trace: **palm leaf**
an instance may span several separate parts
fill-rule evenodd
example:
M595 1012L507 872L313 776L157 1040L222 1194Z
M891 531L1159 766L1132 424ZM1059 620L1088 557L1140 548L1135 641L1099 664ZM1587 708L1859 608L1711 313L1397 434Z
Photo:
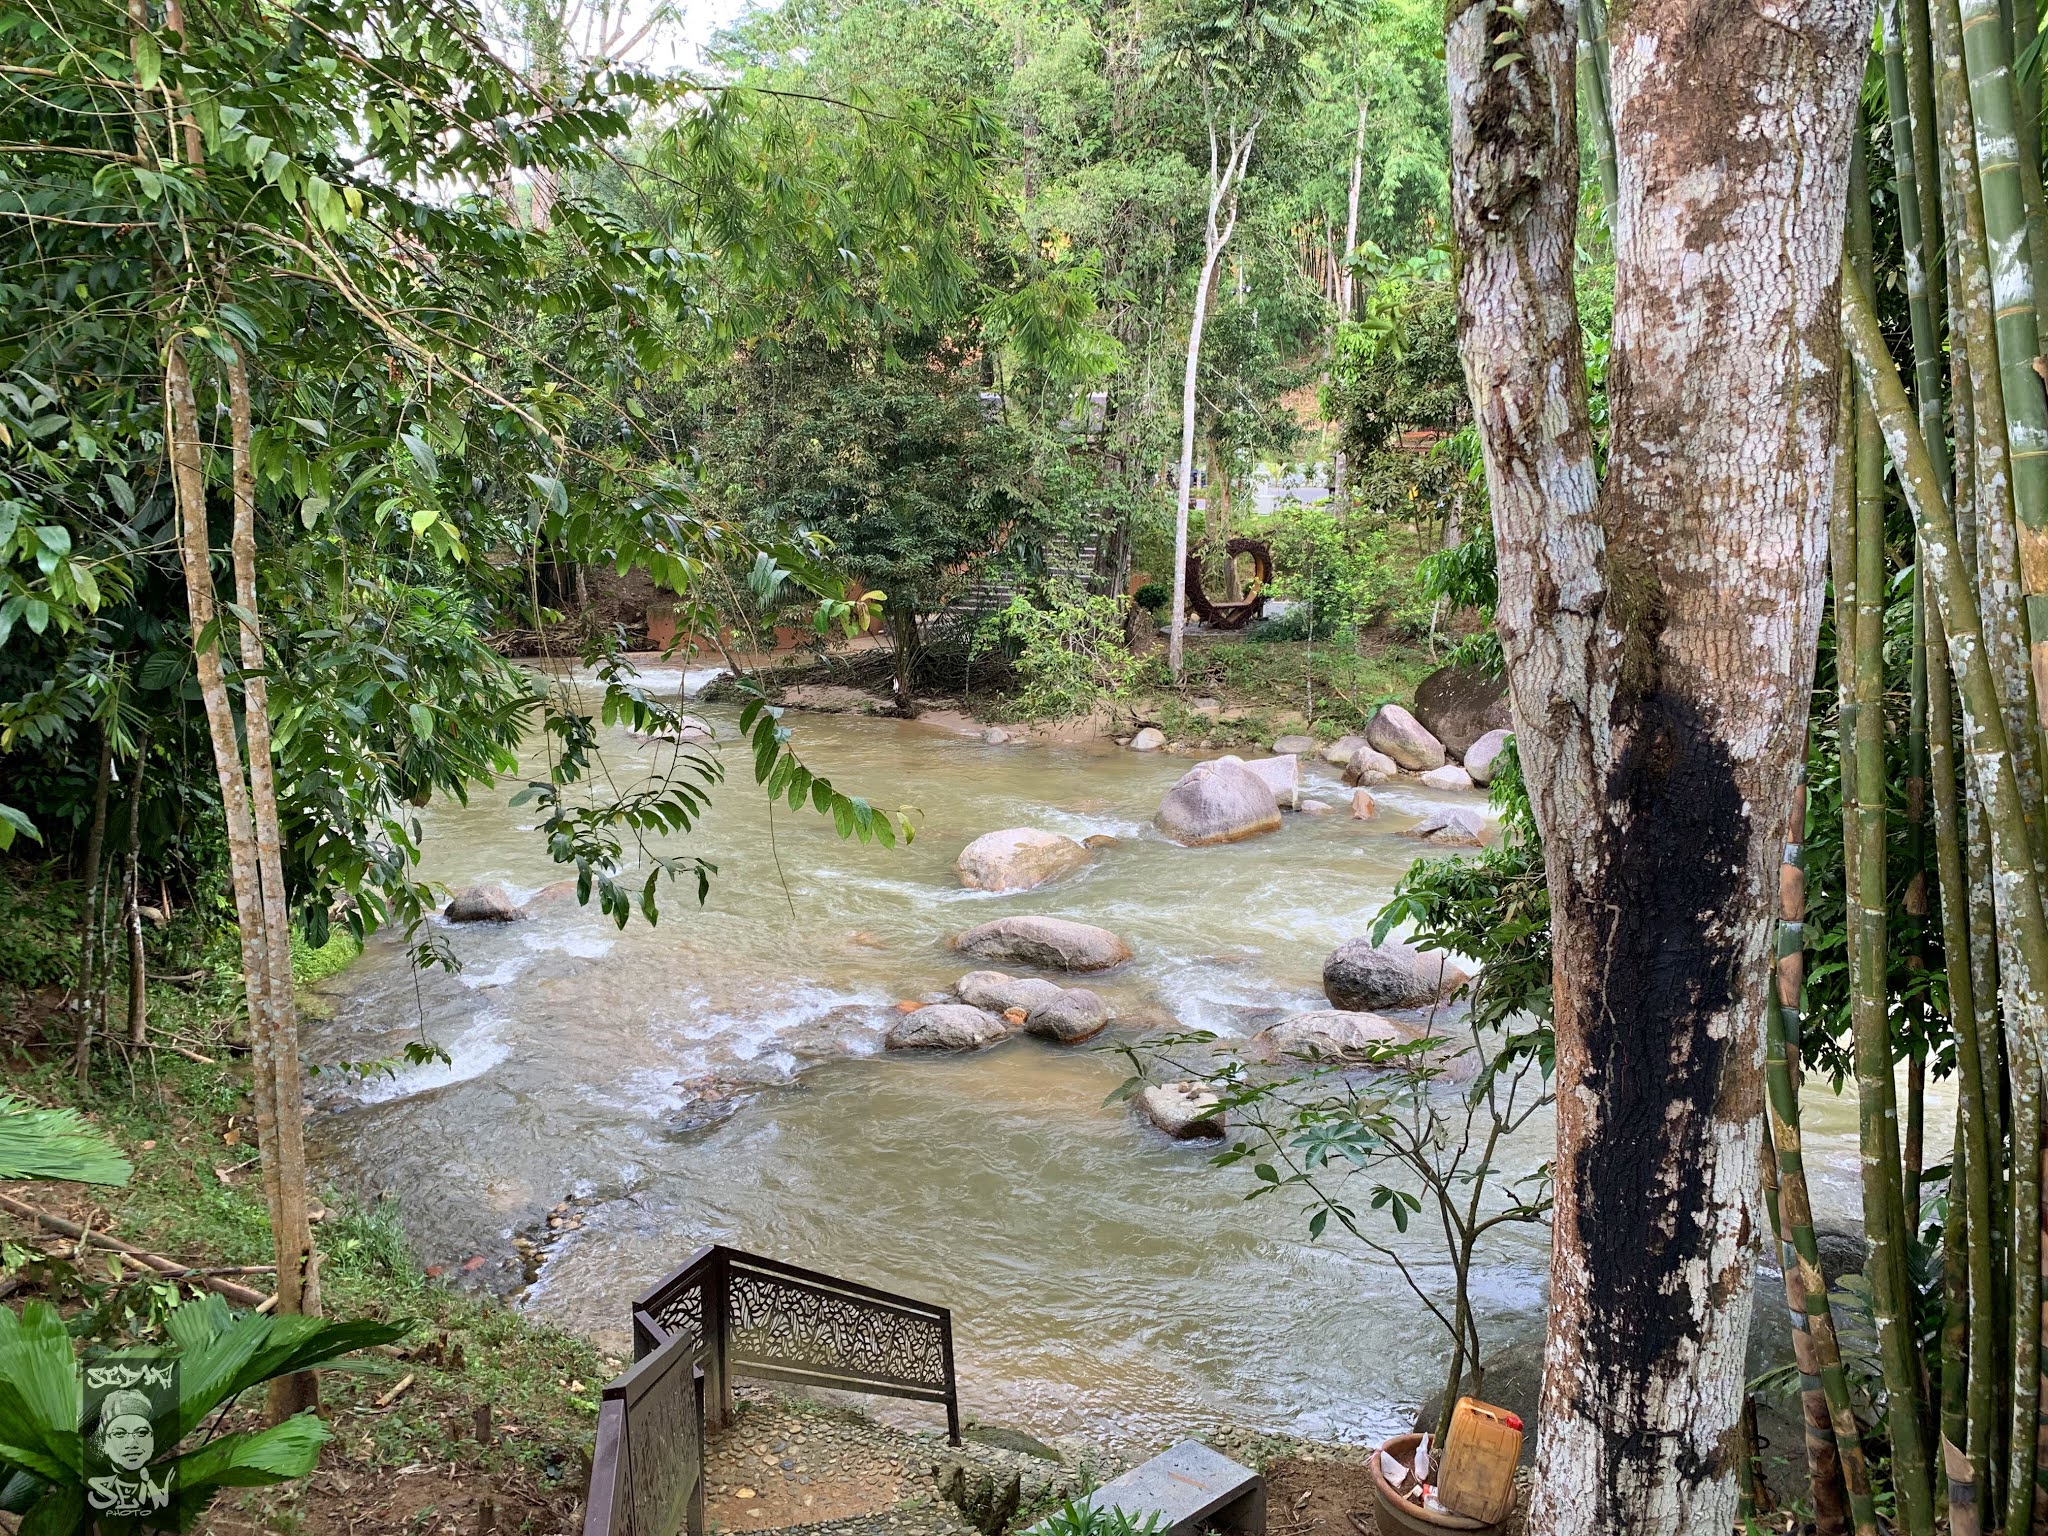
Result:
M76 1475L84 1465L79 1430L82 1395L69 1336L59 1315L47 1302L31 1301L18 1313L0 1307L0 1459L57 1482Z
M59 1179L111 1185L126 1185L133 1169L113 1145L87 1125L74 1109L42 1109L0 1092L0 1180Z

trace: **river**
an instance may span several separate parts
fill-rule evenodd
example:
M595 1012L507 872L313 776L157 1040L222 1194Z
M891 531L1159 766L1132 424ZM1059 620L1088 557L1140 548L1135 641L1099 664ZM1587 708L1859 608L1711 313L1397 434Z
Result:
M1184 850L1152 831L1149 815L1188 760L1096 744L995 746L937 725L847 716L788 716L807 764L879 805L917 808L917 841L892 850L840 840L820 818L767 809L741 751L709 817L675 846L718 864L708 904L668 887L659 926L616 926L570 899L543 899L526 922L436 928L462 961L460 974L411 971L403 944L384 937L326 986L332 1017L309 1028L311 1061L385 1057L424 1031L451 1060L386 1076L313 1078L315 1152L323 1177L358 1197L394 1196L421 1258L448 1274L517 1294L522 1309L626 1352L629 1300L701 1242L721 1241L951 1306L964 1409L984 1419L1117 1441L1151 1440L1225 1421L1323 1438L1368 1441L1401 1427L1437 1381L1442 1349L1389 1266L1336 1238L1310 1242L1299 1204L1246 1199L1249 1172L1211 1167L1201 1146L1171 1143L1107 1096L1127 1073L1108 1045L1168 1022L1243 1035L1276 1010L1319 1007L1322 959L1367 926L1421 846L1399 833L1435 805L1481 798L1386 785L1378 820L1288 815L1282 832L1238 845ZM1126 1017L1091 1048L1020 1039L969 1057L885 1055L880 1034L899 999L937 999L969 968L944 942L969 924L1020 911L1098 922L1128 939L1136 961L1092 985ZM524 899L560 874L507 786L425 810L424 875L453 887L494 880ZM974 835L1019 824L1116 838L1081 875L1035 892L996 897L959 888L951 861ZM1475 1289L1489 1352L1540 1326L1544 1234L1508 1226L1489 1237ZM1851 1113L1823 1098L1810 1158L1822 1211L1853 1211L1856 1167ZM603 739L614 780L647 774L665 749L610 730ZM1549 1155L1550 1121L1539 1116L1504 1159L1519 1173ZM577 1224L528 1260L512 1239L542 1240L549 1211L568 1198ZM1307 787L1336 803L1349 797L1332 771L1316 764ZM700 710L724 736L737 729L732 710ZM1418 1235L1422 1274L1448 1279Z

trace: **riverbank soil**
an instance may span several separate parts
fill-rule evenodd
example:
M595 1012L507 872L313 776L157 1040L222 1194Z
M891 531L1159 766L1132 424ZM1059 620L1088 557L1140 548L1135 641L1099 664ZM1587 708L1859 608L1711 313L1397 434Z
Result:
M1073 721L1026 721L1009 694L978 689L965 693L935 690L915 700L918 718L968 731L988 725L1028 726L1032 737L1063 740L1125 736L1142 725L1159 726L1172 741L1207 742L1212 746L1269 745L1274 736L1306 730L1327 740L1363 727L1383 702L1412 700L1417 684L1441 663L1441 654L1387 632L1311 642L1257 640L1241 634L1190 632L1182 680L1176 685L1165 675L1163 651L1150 659L1131 693ZM829 713L895 712L892 676L878 656L781 665L760 674L772 698L790 708Z
M1333 1452L1315 1452L1279 1457L1265 1468L1268 1484L1268 1536L1380 1536L1366 1463L1371 1452L1347 1448ZM1503 1528L1503 1536L1522 1536L1529 1495L1526 1470L1520 1474L1517 1507Z
M388 1207L363 1208L330 1194L317 1229L327 1315L413 1320L408 1339L321 1373L322 1413L333 1433L312 1479L295 1486L227 1491L196 1529L219 1536L384 1536L388 1533L571 1532L581 1515L599 1388L621 1365L574 1336L533 1327L500 1302L429 1281L417 1266ZM192 1266L249 1268L236 1281L268 1294L269 1235L256 1173L252 1113L235 1035L232 979L210 970L179 985L153 984L151 1017L164 1039L209 1060L200 1063L163 1048L97 1056L92 1083L81 1090L69 1076L71 1023L57 986L23 989L0 979L0 1089L33 1103L74 1105L132 1161L134 1177L122 1188L42 1181L0 1184L1 1194L100 1234ZM35 1298L53 1302L89 1340L157 1341L169 1287L138 1275L137 1265L12 1215L0 1214L0 1292L11 1307ZM225 1421L228 1430L256 1427L263 1399L256 1392Z

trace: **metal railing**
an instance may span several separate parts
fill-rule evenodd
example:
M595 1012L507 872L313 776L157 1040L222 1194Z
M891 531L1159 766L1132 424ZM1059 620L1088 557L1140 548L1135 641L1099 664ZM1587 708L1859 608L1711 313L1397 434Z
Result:
M636 1364L603 1389L583 1536L699 1536L703 1529L703 1432L729 1424L735 1375L934 1403L946 1408L950 1442L961 1443L950 1311L909 1298L716 1244L700 1250L636 1301L632 1315Z

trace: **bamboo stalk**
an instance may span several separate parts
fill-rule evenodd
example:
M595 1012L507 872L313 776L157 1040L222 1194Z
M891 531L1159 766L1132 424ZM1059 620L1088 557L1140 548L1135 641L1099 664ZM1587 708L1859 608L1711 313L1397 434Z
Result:
M1931 82L1922 78L1916 90L1912 80L1926 65L1925 18L1917 16L1918 38L1909 37L1917 27L1905 17L1909 0L1882 0L1885 72L1892 152L1906 277L1915 373L1915 394L1923 434L1944 487L1951 477L1941 408L1941 356L1928 217L1933 208L1932 187L1922 188L1922 171L1934 177Z
M1765 1065L1771 1139L1778 1169L1779 1225L1785 1239L1781 1251L1796 1362L1802 1375L1802 1417L1817 1523L1823 1531L1841 1528L1843 1498L1858 1536L1876 1536L1878 1526L1867 1466L1841 1356L1812 1220L1809 1190L1804 1169L1799 1093L1800 1000L1803 987L1806 792L1803 769L1795 777L1779 879L1780 916L1774 984L1767 998Z
M1874 407L1859 388L1857 416L1857 490L1853 550L1836 560L1837 571L1853 558L1853 585L1837 598L1837 668L1849 667L1842 681L1841 754L1851 1005L1867 1262L1892 1447L1892 1475L1902 1529L1914 1536L1932 1536L1935 1511L1921 1416L1921 1380L1913 1327L1914 1298L1902 1193L1887 966L1886 771L1883 708L1883 609L1885 586L1883 446ZM1859 262L1868 251L1866 227L1855 234Z
M1995 312L1995 334L2013 476L2012 506L2017 519L2010 556L2025 596L2023 620L2016 614L2013 639L2033 663L1997 669L2010 703L2026 724L2014 723L2011 746L2022 791L2038 799L2038 769L2048 754L2048 720L2040 712L2048 682L2048 396L2035 366L2040 354L2032 241L2039 238L2039 164L2024 165L2021 153L2025 136L2012 68L2012 38L1998 0L1961 0L1962 37L1972 111ZM2003 629L2001 602L1993 601L1982 615L1994 643ZM2001 567L2008 553L2003 525L1979 531L1996 535ZM2035 848L2037 862L2044 851L2036 815Z
M1953 519L1941 496L1912 412L1872 314L1860 274L1845 272L1842 290L1843 320L1860 375L1873 394L1890 452L1917 520L1962 699L1973 784L1990 834L2008 1037L2015 1097L2013 1151L2015 1199L2032 1192L2032 1203L2015 1209L2012 1444L2009 1453L2006 1516L2009 1531L2028 1530L2032 1517L2038 1425L2040 1306L2039 1243L2040 1124L2036 1109L2040 1064L2035 1048L2048 1021L2048 917L2044 917L2038 869L2024 819L2006 723L1974 591L1961 568Z
M1968 1340L1970 1331L1967 1211L1952 1202L1943 1233L1943 1322L1941 1341L1940 1449L1946 1474L1949 1536L1979 1536L1981 1526L1977 1504L1977 1485L1967 1450L1971 1382L1968 1372ZM1964 1177L1964 1103L1958 1098L1956 1148L1951 1160L1952 1178Z
M1980 1498L1992 1491L1991 1465L1998 1371L1997 1236L1992 1217L1992 1166L1979 1027L1971 970L1957 769L1953 746L1954 712L1946 643L1939 625L1930 626L1928 652L1929 744L1940 910L1947 969L1951 1029L1957 1044L1958 1106L1950 1210L1958 1209L1954 1191L1960 1188L1966 1229L1971 1235L1966 1247L1969 1305L1966 1439L1960 1444L1969 1478L1969 1505L1974 1518ZM1955 1462L1944 1454L1950 1468L1952 1527L1958 1500ZM1969 1536L1957 1526L1955 1536Z
M1602 191L1604 218L1611 222L1618 199L1618 180L1604 15L1598 0L1578 0L1575 10L1578 31L1577 70L1583 110L1592 127L1597 171Z

